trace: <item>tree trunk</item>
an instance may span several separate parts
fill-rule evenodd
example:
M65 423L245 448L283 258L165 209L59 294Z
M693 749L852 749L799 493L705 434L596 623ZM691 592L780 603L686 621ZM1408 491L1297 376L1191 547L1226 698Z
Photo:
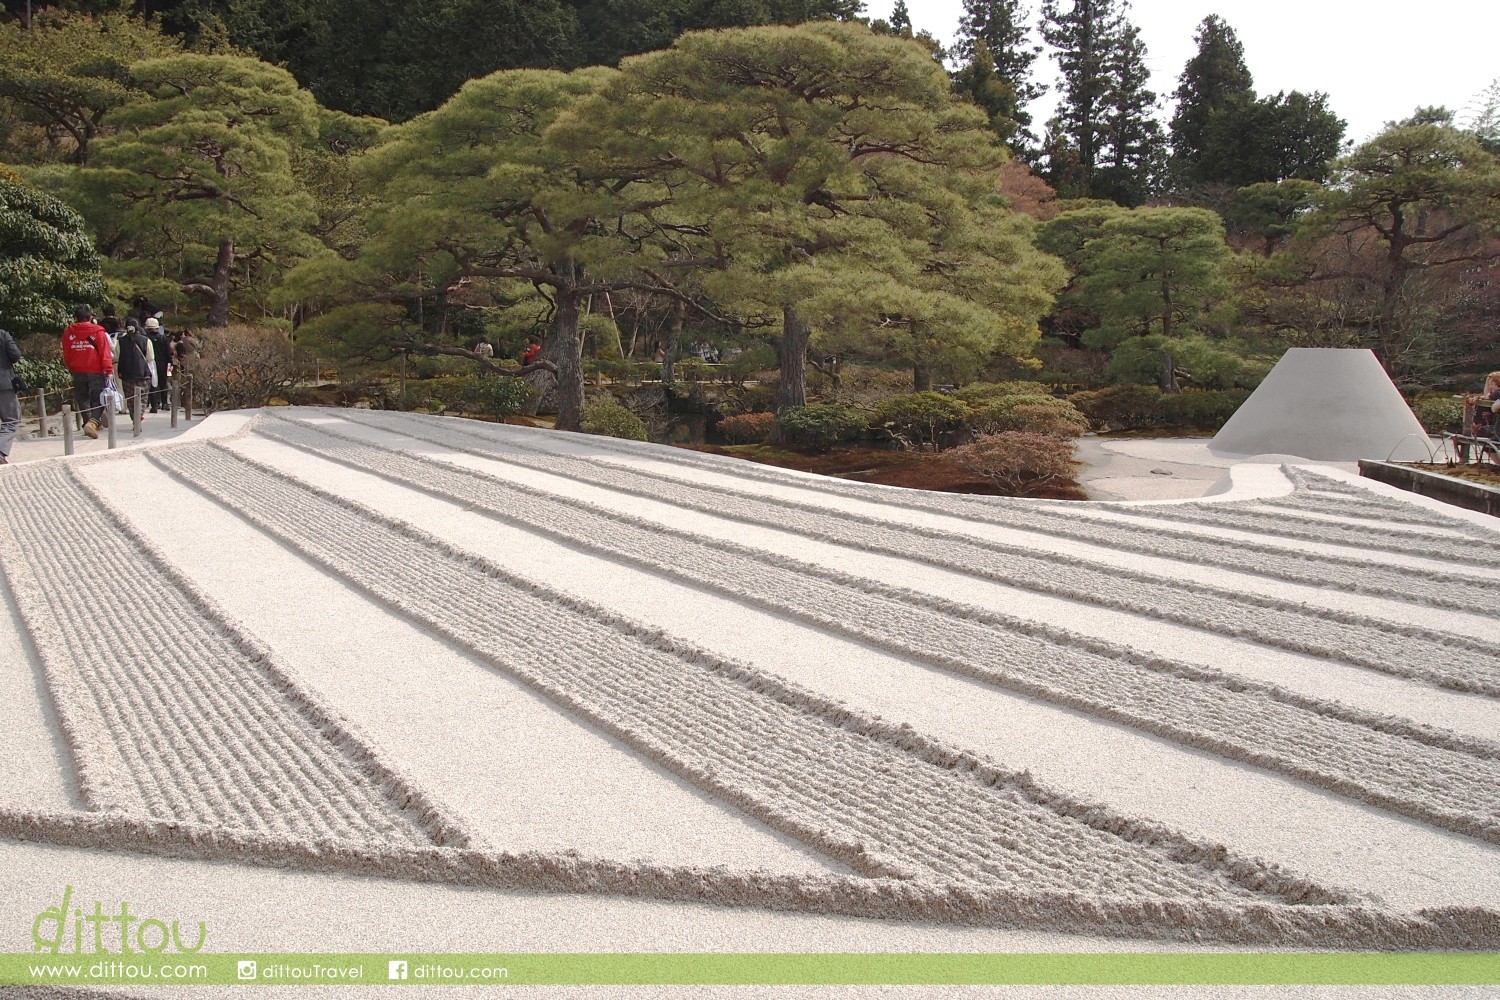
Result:
M215 328L227 327L229 320L229 303L234 257L234 242L226 239L220 242L212 277L212 296L210 308L207 318L207 326Z
M806 406L806 358L811 332L810 324L799 314L794 306L786 305L783 310L784 323L780 349L780 382L776 397L776 412L781 413L789 409Z
M674 305L670 318L663 353L663 359L661 365L661 379L664 385L671 384L674 380L674 366L681 349L681 337L685 316L685 304L679 299Z
M1181 391L1175 375L1175 359L1170 349L1163 349L1163 366L1161 380L1161 386L1164 392L1175 393Z
M557 412L556 427L561 430L579 431L584 400L584 384L581 360L582 342L579 327L579 305L577 293L571 289L558 289L556 293L556 312L542 354L557 366Z
M931 390L931 375L926 344L921 341L917 324L914 320L909 326L911 332L914 349L913 372L913 392L923 392Z

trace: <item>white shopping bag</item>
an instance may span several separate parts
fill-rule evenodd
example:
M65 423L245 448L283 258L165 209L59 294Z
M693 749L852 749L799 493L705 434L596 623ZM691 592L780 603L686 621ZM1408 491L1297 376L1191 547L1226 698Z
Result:
M113 411L117 414L123 414L127 412L125 400L118 387L117 383L112 377L106 380L105 387L101 390L100 399L101 404L106 407L113 407Z

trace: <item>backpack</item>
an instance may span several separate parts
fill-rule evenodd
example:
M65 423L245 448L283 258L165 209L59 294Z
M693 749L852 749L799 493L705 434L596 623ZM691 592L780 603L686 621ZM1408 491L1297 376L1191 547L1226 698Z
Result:
M122 379L142 380L151 378L151 367L146 356L145 348L147 344L146 340L140 333L127 333L121 335L119 355L117 361Z

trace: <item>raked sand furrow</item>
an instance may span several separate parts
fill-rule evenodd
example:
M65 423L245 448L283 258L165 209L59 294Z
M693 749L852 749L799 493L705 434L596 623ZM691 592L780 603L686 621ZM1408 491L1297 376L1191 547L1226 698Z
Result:
M1493 554L1474 544L1440 536L1415 544L1376 533L1367 533L1368 550L1359 554L1313 554L1266 542L1217 537L1162 526L1079 516L1079 509L1061 510L1033 503L1022 505L993 498L930 491L896 490L832 479L791 478L746 461L744 471L734 470L737 477L875 503L895 510L910 509L1052 537L1067 538L1116 550L1217 567L1274 579L1469 611L1482 611L1486 606L1482 593L1496 580L1463 574L1464 564L1493 566ZM1453 561L1453 567L1391 566L1381 558L1390 553ZM682 465L722 474L728 471L689 453L674 453L657 466ZM410 418L383 413L355 416L356 420L395 427L411 425ZM507 444L542 454L557 454L542 448L534 436L507 436ZM681 481L668 473L637 464L630 471L675 485Z
M26 626L57 683L51 690L73 745L88 806L168 819L313 838L378 838L410 843L428 842L421 815L391 797L374 776L328 737L323 726L268 674L269 666L150 551L150 543L112 516L102 500L62 466L46 465L13 474L0 481L0 498L15 545L0 552L11 580L28 577L38 589L21 607ZM128 580L132 597L126 612L114 598L116 579ZM105 780L95 780L95 761L108 761ZM72 724L77 717L89 718L91 726Z
M1335 516L1377 524L1386 523L1418 525L1428 527L1456 529L1463 523L1439 513L1370 493L1363 495L1322 493L1306 489L1300 489L1288 496L1256 500L1247 504L1254 509L1282 510Z
M404 880L501 891L604 895L916 922L933 925L1022 928L1029 932L1102 933L1117 938L1231 943L1236 946L1366 950L1494 951L1500 944L1500 923L1494 910L1463 907L1430 908L1404 914L1358 905L1303 905L1194 899L1122 898L1093 893L1063 893L1031 888L980 888L878 878L733 872L725 869L611 862L567 854L371 844L364 841L315 845L292 839L123 817L0 810L0 837L19 841L334 874L375 876L377 880ZM729 938L709 937L716 947ZM545 929L532 936L542 942Z
M766 822L870 874L896 873L960 884L1167 898L1332 901L1334 894L1252 862L1221 858L1220 850L1191 844L1154 827L1132 823L1041 789L968 754L933 744L915 732L870 719L743 665L728 663L570 597L532 584L401 523L282 476L215 446L157 450L150 459L370 594L476 654L673 771Z
M1300 516L1297 512L1260 510L1238 503L1159 505L1103 503L1090 505L1094 509L1117 517L1138 518L1149 524L1192 524L1217 529L1237 530L1261 536L1343 546L1365 551L1386 551L1478 565L1492 565L1493 541L1488 543L1444 529L1432 530L1410 530L1404 525L1379 525L1346 523L1321 516Z
M1007 527L1044 530L1087 541L1094 537L1090 529L1074 526L1097 512L1113 516L1137 514L1219 528L1236 526L1216 519L1219 510L1232 520L1242 508L1234 504L1174 505L1068 504L1065 509L1039 502L881 487L830 477L805 475L753 462L591 435L583 439L591 450L616 451L622 458L646 459L654 469L677 467L916 510L924 510ZM1336 525L1328 532L1318 523L1286 515L1260 516L1243 526L1264 538L1266 543L1229 539L1230 549L1246 546L1248 551L1287 554L1286 541L1311 541L1354 549L1352 561L1368 566L1386 552L1463 565L1494 566L1492 551L1465 538L1455 538L1451 530L1428 531L1414 527L1372 532L1367 527ZM536 431L485 424L474 428L472 432L542 453L556 440L567 442L580 436L549 432L544 440ZM1203 536L1155 524L1141 525L1126 520L1122 525L1134 532L1132 547L1158 537L1199 539ZM371 411L345 414L367 422L404 426L429 426L433 423L395 412ZM1452 530L1469 534L1469 526L1455 523ZM1252 567L1233 565L1238 572L1257 571ZM1368 493L1349 486L1346 491L1362 496ZM651 470L638 464L630 467L643 473Z
M1450 633L1196 583L1186 584L1122 568L1103 568L1081 558L1057 553L1038 555L1028 549L977 539L972 536L917 526L899 527L888 520L679 482L664 491L658 481L626 469L573 458L526 452L442 420L418 427L402 420L401 432L425 441L593 485L755 525L775 528L858 550L910 559L1010 586L1139 614L1406 677L1418 677L1455 690L1500 697L1500 652L1491 644Z
M326 424L313 426L276 419L259 423L261 434L605 556L625 560L902 655L1282 773L1466 833L1500 841L1500 745L1385 719L1170 661L1144 658L1130 650L844 575L758 550L638 520L386 447L378 448L333 432Z
M652 466L673 466L746 480L922 510L932 505L961 504L959 516L1007 526L1010 514L1046 511L1065 520L1102 515L1153 534L1183 523L1244 532L1289 545L1306 541L1353 550L1351 556L1378 559L1383 552L1481 567L1494 566L1496 538L1460 521L1428 529L1413 525L1385 525L1374 533L1368 525L1337 523L1296 515L1295 511L1252 511L1242 503L1213 501L1202 504L1120 504L1116 502L1069 503L1067 510L1049 510L1053 506L992 496L928 495L917 490L892 489L816 475L802 475L757 463L589 435L588 448L612 452L629 459L643 459ZM542 431L485 425L474 432L524 447L540 447ZM419 426L410 415L371 411L357 415L362 421ZM1283 466L1289 473L1299 466Z

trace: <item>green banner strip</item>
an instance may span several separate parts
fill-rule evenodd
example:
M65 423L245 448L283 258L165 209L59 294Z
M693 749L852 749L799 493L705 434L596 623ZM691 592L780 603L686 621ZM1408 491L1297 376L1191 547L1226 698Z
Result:
M852 985L857 984L966 985L1500 985L1500 954L1287 953L947 954L407 954L312 953L208 955L160 954L0 954L0 985L382 985L504 985L508 984L589 985Z

